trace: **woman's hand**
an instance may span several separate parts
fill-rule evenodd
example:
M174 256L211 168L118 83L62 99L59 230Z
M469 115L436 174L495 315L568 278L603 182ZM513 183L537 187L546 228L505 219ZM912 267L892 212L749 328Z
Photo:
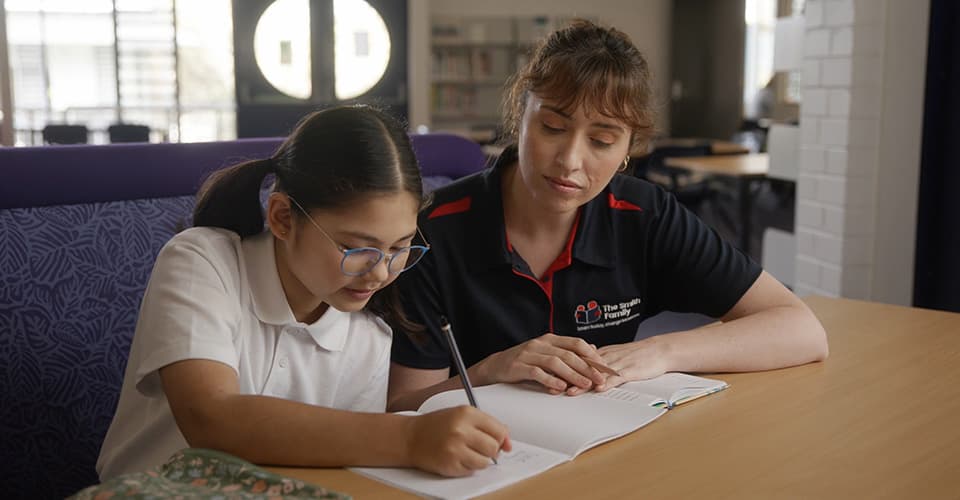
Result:
M597 349L580 338L560 336L549 333L490 356L471 368L470 375L477 385L483 385L501 382L511 382L534 381L544 386L554 395L565 391L570 395L588 390L606 381L606 376L588 364L587 359L603 363Z
M466 476L474 471L486 468L501 450L508 451L512 448L506 427L492 417L471 406L458 406L410 418L407 434L407 443L409 463L418 468L445 476Z
M619 372L620 376L611 376L602 384L598 384L594 390L604 391L629 381L650 379L666 372L668 366L661 345L655 338L651 337L643 340L622 344L611 345L600 348L597 352L608 366Z

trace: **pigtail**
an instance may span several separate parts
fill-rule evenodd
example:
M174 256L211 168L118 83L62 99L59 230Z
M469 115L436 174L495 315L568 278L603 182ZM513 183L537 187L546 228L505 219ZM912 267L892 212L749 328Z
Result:
M204 183L198 194L198 199L193 214L193 222L195 227L215 227L227 229L236 233L243 237L251 236L262 232L264 228L264 217L260 197L260 192L265 176L275 170L274 161L268 158L243 163L214 172Z

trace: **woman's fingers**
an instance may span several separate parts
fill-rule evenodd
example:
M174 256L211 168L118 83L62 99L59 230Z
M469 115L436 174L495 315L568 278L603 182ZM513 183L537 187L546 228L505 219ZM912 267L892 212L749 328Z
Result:
M595 390L599 392L603 392L615 387L619 386L627 381L624 377L620 376L610 376L604 383L599 385L595 387Z
M551 334L546 334L538 339L538 343L531 343L532 350L544 357L530 359L531 364L535 364L555 376L564 380L567 384L587 388L604 381L605 377L595 368L588 363L585 359L592 359L597 363L602 363L602 359L591 346L581 339L577 338L558 336Z

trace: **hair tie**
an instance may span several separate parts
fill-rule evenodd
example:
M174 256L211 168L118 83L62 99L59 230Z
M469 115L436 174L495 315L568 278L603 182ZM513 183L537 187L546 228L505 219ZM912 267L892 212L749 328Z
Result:
M267 172L276 174L278 170L279 163L275 157L271 156L263 160L266 166Z

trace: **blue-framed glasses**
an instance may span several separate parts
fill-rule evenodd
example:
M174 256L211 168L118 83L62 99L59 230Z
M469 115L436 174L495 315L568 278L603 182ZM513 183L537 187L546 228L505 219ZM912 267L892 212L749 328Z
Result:
M388 254L377 248L371 247L347 248L335 241L309 214L293 197L287 196L308 219L343 255L340 265L341 272L348 276L361 276L368 273L385 258L387 258L387 267L389 275L396 275L411 268L418 263L431 247L417 227L417 232L427 246L413 245L399 249L395 252Z

